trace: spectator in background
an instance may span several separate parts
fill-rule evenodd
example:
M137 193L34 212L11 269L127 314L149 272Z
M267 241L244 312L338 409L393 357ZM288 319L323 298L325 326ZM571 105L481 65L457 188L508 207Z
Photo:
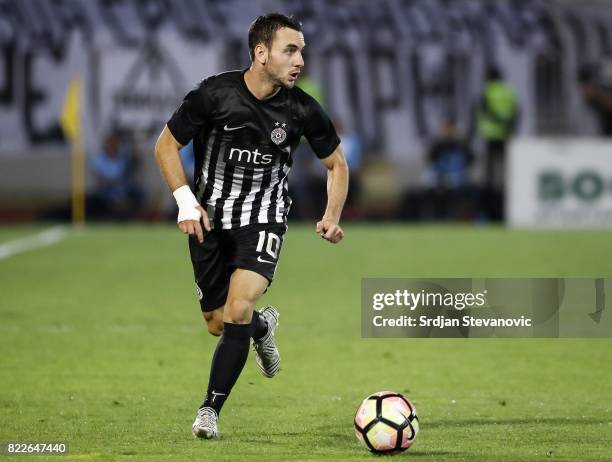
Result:
M456 220L472 218L475 211L474 189L470 176L470 168L473 163L474 155L467 142L457 136L457 128L453 120L448 120L442 125L439 138L432 143L427 156L428 166L424 175L425 191L422 199L420 219L449 219Z
M138 211L142 204L142 192L134 180L135 165L132 150L129 144L122 141L116 133L111 133L104 140L102 150L95 155L91 165L94 181L94 189L92 194L88 199L88 215L93 218L104 219L128 219L133 218L133 214Z
M589 64L581 66L578 73L578 80L582 94L587 102L596 113L600 126L600 133L607 137L612 136L612 60L602 69L595 65Z
M504 81L501 71L495 66L489 66L486 71L486 77L484 87L484 92L479 102L477 110L477 124L480 137L484 140L486 148L485 167L485 202L484 206L489 219L497 221L504 220L504 197L505 161L507 145L517 126L520 108L518 99L515 91L509 84Z

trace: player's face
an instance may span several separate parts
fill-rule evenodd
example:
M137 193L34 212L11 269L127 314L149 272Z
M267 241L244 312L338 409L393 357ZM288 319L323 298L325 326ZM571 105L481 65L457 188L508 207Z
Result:
M268 54L268 59L265 67L269 77L276 85L281 85L289 88L293 87L304 65L302 50L305 45L304 37L301 32L288 28L281 28L276 31L275 36Z

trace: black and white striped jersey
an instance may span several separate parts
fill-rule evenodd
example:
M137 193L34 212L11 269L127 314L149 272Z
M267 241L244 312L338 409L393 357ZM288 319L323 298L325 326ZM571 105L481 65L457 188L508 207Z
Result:
M270 99L259 100L249 91L244 80L245 70L227 72L205 79L194 89L188 93L167 124L176 140L184 146L193 138L195 158L195 194L200 203L206 207L213 227L217 229L232 229L259 223L285 223L291 202L288 192L288 176L292 163L292 156L302 136L306 137L318 158L327 158L336 148L340 141L328 116L314 99L299 88L283 88Z

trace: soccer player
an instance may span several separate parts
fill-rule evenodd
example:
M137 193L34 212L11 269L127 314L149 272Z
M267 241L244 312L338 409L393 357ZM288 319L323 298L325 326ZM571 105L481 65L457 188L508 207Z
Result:
M213 356L207 391L192 428L195 436L208 439L218 437L217 420L222 407L244 367L252 337L256 363L264 376L273 378L279 370L280 360L274 337L279 312L271 306L256 312L254 306L273 280L286 228L286 221L291 201L288 194L287 178L293 161L292 155L304 135L328 171L328 201L323 217L316 225L316 232L331 243L337 243L345 236L339 222L348 187L348 169L334 126L317 101L294 85L304 65L302 53L305 43L299 22L280 13L257 17L250 27L248 38L252 64L249 69L223 73L206 79L188 93L163 130L156 144L155 154L162 173L178 204L178 228L189 237L189 247L201 309L211 335L221 336ZM196 161L194 191L188 186L178 151L192 139Z

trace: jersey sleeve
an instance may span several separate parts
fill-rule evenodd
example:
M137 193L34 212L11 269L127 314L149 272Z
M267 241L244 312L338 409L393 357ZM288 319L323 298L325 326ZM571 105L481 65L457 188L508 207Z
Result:
M304 129L304 135L308 141L318 158L322 159L330 156L340 143L340 140L330 119L318 102L313 98L309 97L309 110Z
M198 131L207 121L212 109L212 103L206 79L186 95L181 104L173 114L167 124L169 129L177 141L182 145L186 145L195 136Z

